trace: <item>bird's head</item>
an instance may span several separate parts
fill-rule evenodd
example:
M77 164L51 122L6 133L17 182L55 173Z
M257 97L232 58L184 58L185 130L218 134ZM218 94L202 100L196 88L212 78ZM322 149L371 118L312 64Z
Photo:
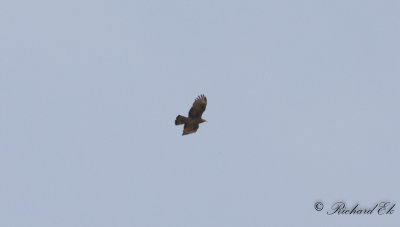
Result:
M200 123L207 122L207 120L203 119L201 119Z

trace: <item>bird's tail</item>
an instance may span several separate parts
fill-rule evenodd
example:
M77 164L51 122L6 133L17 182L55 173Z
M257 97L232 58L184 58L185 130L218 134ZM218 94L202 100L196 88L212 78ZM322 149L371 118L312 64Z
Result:
M183 116L179 115L176 117L175 124L176 125L185 124L187 122L187 118Z

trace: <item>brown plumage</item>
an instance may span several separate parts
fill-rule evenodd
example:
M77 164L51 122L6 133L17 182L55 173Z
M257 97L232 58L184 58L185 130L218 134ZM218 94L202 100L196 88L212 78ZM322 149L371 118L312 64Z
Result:
M176 117L175 124L176 125L184 124L184 128L182 136L183 135L190 134L196 132L199 127L200 122L201 123L205 122L207 121L201 118L201 117L206 108L207 102L207 98L203 95L199 95L195 100L189 112L188 117L186 117L179 115Z

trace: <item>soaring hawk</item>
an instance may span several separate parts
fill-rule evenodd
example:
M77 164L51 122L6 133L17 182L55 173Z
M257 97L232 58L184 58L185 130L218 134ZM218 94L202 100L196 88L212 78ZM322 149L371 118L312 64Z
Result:
M175 125L179 125L184 124L184 127L182 135L186 135L188 134L195 133L199 127L200 122L201 123L206 122L206 120L201 118L204 111L205 111L207 103L207 98L202 94L196 98L189 112L188 117L186 117L179 115L177 116L175 121Z

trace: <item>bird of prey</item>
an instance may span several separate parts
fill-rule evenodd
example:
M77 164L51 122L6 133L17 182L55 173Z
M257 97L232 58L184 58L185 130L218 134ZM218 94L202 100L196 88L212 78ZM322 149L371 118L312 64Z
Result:
M199 127L200 122L201 123L206 122L206 120L202 119L202 115L206 108L207 102L207 98L202 94L196 98L188 114L188 118L180 115L177 116L175 121L175 125L179 125L184 124L184 127L182 135L186 135L188 134L195 133Z

